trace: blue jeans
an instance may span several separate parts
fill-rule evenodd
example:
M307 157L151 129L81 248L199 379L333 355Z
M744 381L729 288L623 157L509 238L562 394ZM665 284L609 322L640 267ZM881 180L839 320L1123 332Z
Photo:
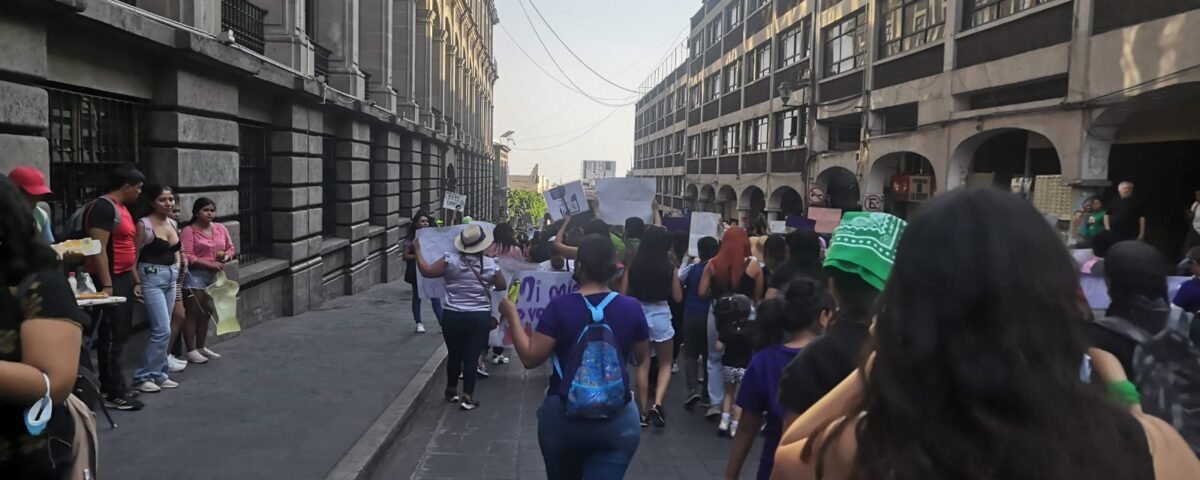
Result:
M539 443L545 463L547 478L555 480L602 480L623 478L640 442L639 414L636 402L629 401L618 417L606 420L571 419L566 416L563 400L559 395L547 395L537 413Z
M416 323L422 323L422 301L420 297L417 285L413 283L412 298L412 313ZM441 299L431 298L430 301L436 319L440 322L443 314Z
M715 317L710 309L707 322L708 330L708 347L707 370L706 378L710 404L713 405L721 405L724 399L725 392L723 378L722 352L715 349L718 337L718 333L716 328Z
M150 334L139 367L134 374L134 383L149 381L160 383L167 380L167 358L170 335L171 314L175 303L176 285L179 275L178 266L173 266L139 263L138 267L141 278L143 299L150 329Z

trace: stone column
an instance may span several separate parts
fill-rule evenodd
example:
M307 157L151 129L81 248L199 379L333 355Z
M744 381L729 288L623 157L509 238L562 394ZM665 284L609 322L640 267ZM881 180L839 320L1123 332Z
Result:
M348 120L338 128L335 142L334 167L337 183L335 201L336 229L338 237L348 239L350 243L345 249L345 259L347 271L346 294L355 294L366 290L371 284L366 262L368 251L368 237L371 232L370 217L370 188L371 128L367 124Z
M423 205L421 194L421 183L423 175L424 152L422 139L418 136L409 134L403 138L401 152L399 187L400 215L411 218Z
M368 236L367 276L370 284L395 280L399 279L402 273L399 243L399 185L402 139L400 133L381 126L372 129L371 135L370 216L370 226Z
M366 86L366 94L370 99L389 111L395 111L396 95L393 89L397 81L395 59L395 49L400 46L396 37L395 24L399 14L395 9L393 0L360 0L359 11L360 50L359 67L370 76Z
M445 131L443 124L445 112L445 103L448 79L446 65L447 51L446 40L446 32L439 26L435 26L432 44L431 59L432 66L431 71L430 95L431 101L429 108L433 118L432 128L436 131Z
M322 260L320 256L322 221L322 162L323 143L320 136L313 133L323 131L324 119L322 114L299 105L288 103L277 108L273 117L270 148L271 160L272 257L287 261L289 266L283 275L284 288L283 315L297 315L317 306L323 301L322 285Z
M414 102L419 105L419 124L428 128L435 128L432 110L431 84L434 70L432 61L433 37L434 39L433 13L426 5L426 0L420 0L419 4L415 8L414 46Z
M0 153L0 174L7 174L12 168L23 165L37 168L44 173L51 189L56 188L50 166L50 148L47 140L42 134L49 124L48 93L40 87L0 80L0 132ZM24 18L8 15L0 15L0 43L8 54L0 55L0 74L8 78L18 78L25 82L34 83L44 80L48 72L47 35L44 25ZM73 212L57 212L68 217Z
M264 20L265 53L267 57L282 63L307 75L313 75L313 50L304 29L306 15L304 0L249 0L254 4L268 11Z
M193 27L213 35L220 33L221 27L221 0L141 0L136 3L138 7Z
M418 33L417 10L415 0L374 0L390 2L393 6L392 39L392 59L391 66L393 87L395 91L398 113L401 117L414 121L418 120L415 98L415 80L418 74L417 67L415 38ZM421 73L428 75L427 69L423 69Z

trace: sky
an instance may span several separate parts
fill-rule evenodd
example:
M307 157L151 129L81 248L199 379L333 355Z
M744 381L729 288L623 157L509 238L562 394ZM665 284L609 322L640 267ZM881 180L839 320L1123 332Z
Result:
M495 105L493 134L498 137L509 130L515 131L509 165L510 174L528 174L536 163L552 183L578 180L582 160L616 160L619 177L631 167L632 161L636 92L643 84L651 88L654 83L645 81L686 42L690 16L700 8L702 0L495 0L501 23L494 27L494 51L500 76L494 88ZM535 5L549 25L587 66L577 61L541 20L531 5ZM568 88L572 82L589 95L612 105L631 104L623 107L604 106ZM530 21L550 52L550 56L540 44ZM616 87L588 70L587 65L613 83ZM566 74L562 76L554 60Z

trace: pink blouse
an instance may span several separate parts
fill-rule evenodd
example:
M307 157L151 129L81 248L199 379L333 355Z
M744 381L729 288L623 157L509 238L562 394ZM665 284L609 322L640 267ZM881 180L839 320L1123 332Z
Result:
M217 262L217 252L224 251L227 259L235 256L235 250L228 231L222 224L214 222L212 226L212 233L211 237L199 229L190 225L184 228L181 235L181 239L188 263L194 265L198 259Z

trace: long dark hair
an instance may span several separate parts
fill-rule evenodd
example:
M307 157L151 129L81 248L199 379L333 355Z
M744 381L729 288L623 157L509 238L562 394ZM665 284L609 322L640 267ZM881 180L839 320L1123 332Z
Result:
M144 185L135 210L136 215L135 219L146 217L154 213L154 203L159 195L165 192L170 192L174 193L174 189L170 186L155 184ZM198 213L199 209L195 211Z
M784 286L779 296L762 302L759 307L757 317L762 323L759 333L759 340L757 350L784 343L797 334L809 329L814 333L820 333L820 325L818 321L822 313L833 310L834 302L823 282L809 277L800 277Z
M493 233L495 239L494 242L498 247L499 251L503 253L507 253L514 248L521 249L515 237L515 232L512 226L507 223L500 223L495 226Z
M205 207L212 206L216 209L216 205L215 201L207 197L199 197L194 201L192 209L192 216L185 224L189 226L193 224L198 215Z
M592 234L584 237L578 248L575 277L577 282L581 284L587 282L607 285L617 271L616 262L616 250L608 235Z
M994 189L960 189L934 198L914 216L898 246L898 255L881 300L874 335L876 357L857 411L863 412L854 431L858 444L852 477L860 479L1137 479L1146 456L1134 452L1146 442L1130 414L1107 404L1102 395L1081 381L1079 370L1086 349L1083 336L1084 314L1077 306L1078 272L1062 241L1028 201ZM818 448L817 475L821 477L829 442L819 436L810 443ZM843 427L838 427L828 438L835 438Z
M29 207L19 189L4 175L0 175L0 211L9 212L0 216L0 273L7 285L17 285L28 275L43 269L52 268L57 264L57 255L39 234Z
M788 258L785 263L785 267L796 273L800 273L820 279L825 276L821 271L821 241L819 235L813 230L797 230L788 234L786 238L788 246Z
M763 261L772 271L776 271L788 259L788 247L787 242L784 236L780 234L771 234L765 239L763 247Z
M670 251L672 247L672 239L670 233L662 227L650 226L643 233L639 248L631 264L627 266L628 272L628 285L629 295L645 302L667 301L671 296L674 267L670 259Z
M409 241L415 239L417 230L420 230L416 225L423 216L428 222L430 227L437 226L434 217L422 210L417 212L417 214L412 217L409 230L406 237Z

